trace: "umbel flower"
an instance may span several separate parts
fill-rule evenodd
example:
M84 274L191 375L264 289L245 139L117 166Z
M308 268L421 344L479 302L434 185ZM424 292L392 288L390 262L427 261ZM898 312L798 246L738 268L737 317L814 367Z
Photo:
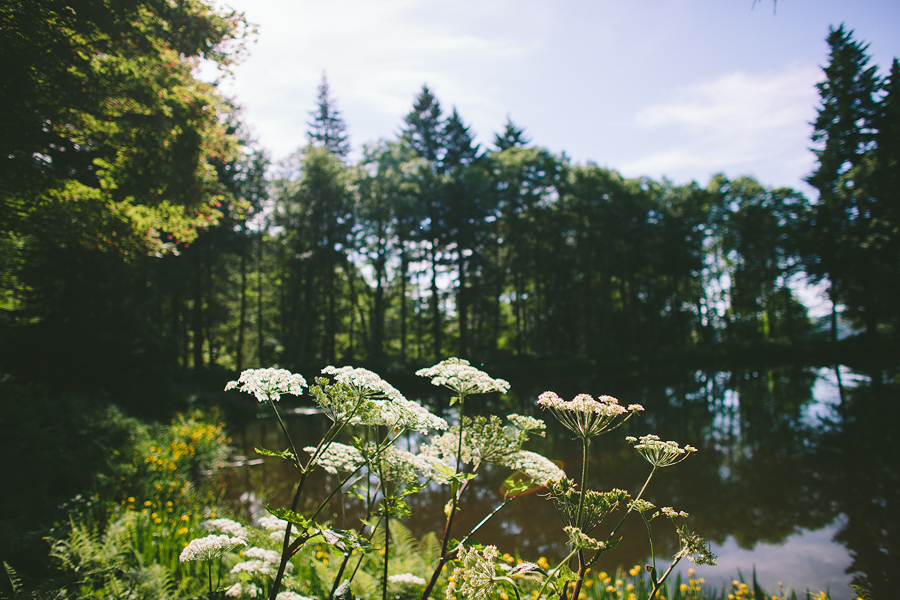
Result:
M476 548L459 548L459 561L462 566L455 568L452 574L451 581L446 590L446 600L453 600L457 591L467 600L487 600L494 585L495 566L494 562L499 555L496 546L486 546L481 554Z
M180 562L199 561L209 561L217 558L239 546L246 546L247 542L241 538L224 535L211 535L203 538L199 538L191 540L181 553L179 557Z
M225 387L225 391L237 388L244 392L254 394L259 402L277 402L282 394L302 395L303 389L308 384L302 376L283 369L265 368L267 369L249 369L242 372L238 380L229 382Z
M682 449L676 441L663 441L656 435L650 434L641 436L640 440L631 436L626 437L626 441L634 444L634 448L652 465L656 468L662 468L676 464L684 460L691 454L698 450L690 445L685 445Z
M357 396L368 399L381 398L387 398L393 400L405 398L399 391L375 373L363 368L328 366L321 370L323 374L334 376L334 380L347 385Z
M445 387L456 393L458 397L465 397L470 395L497 392L506 393L511 385L505 380L492 378L482 371L470 365L467 360L456 358L448 358L429 368L424 368L416 371L416 375L430 378L433 385Z
M645 410L640 404L631 404L627 408L619 404L618 400L611 396L605 395L595 399L591 396L586 394L580 394L570 401L565 401L554 392L548 391L539 395L538 404L543 408L549 409L559 421L580 439L589 439L619 426L636 413Z

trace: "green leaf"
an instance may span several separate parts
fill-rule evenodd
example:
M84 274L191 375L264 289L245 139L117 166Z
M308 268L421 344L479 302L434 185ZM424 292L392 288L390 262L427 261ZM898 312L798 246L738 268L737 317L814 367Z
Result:
M312 528L313 523L301 515L288 509L277 508L265 505L266 510L275 517L289 522L296 525L304 531Z
M277 452L262 448L253 448L257 453L263 456L267 456L278 457L283 458L287 460L293 461L295 457L291 451L287 449L282 452Z

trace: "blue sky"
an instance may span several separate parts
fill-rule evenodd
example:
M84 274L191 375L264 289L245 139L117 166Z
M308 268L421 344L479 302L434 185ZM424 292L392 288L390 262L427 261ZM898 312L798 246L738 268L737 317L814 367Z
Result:
M779 0L775 11L768 0L688 0L348 0L228 0L220 3L244 12L259 28L258 38L222 90L236 97L263 147L278 161L305 143L306 126L323 71L327 74L332 94L347 123L355 153L364 143L396 135L421 86L427 82L447 112L455 106L483 145L488 145L509 116L526 131L534 143L583 163L589 160L632 177L643 175L705 185L713 173L751 174L767 185L800 187L813 165L809 137L818 99L814 87L827 60L828 25L844 23L869 44L869 52L885 72L893 57L900 56L900 0Z

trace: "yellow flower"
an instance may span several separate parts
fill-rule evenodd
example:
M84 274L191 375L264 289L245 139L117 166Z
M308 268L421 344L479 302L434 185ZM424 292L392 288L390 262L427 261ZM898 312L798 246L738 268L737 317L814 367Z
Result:
M507 593L505 592L501 592L500 596L501 598L501 600L509 600L509 597Z
M641 571L641 567L640 565L636 565L629 570L629 575L633 576L637 576Z
M550 567L549 563L545 557L541 556L537 561L537 564L544 569L549 569Z
M133 503L135 502L135 498L133 497L128 497L128 499L127 499L129 503Z
M149 501L145 501L144 504L145 507L149 507L153 504Z
M590 588L593 586L594 582L592 579L586 579L584 583L585 587Z

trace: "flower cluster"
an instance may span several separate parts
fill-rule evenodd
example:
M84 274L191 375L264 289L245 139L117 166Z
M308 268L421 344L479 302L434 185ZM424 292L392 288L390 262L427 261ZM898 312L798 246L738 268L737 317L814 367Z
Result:
M535 484L543 486L547 485L551 481L559 480L566 477L565 472L554 462L539 454L528 451L521 450L510 455L507 465L512 469L525 473Z
M639 404L632 404L627 407L621 406L616 398L605 395L595 399L591 396L586 394L580 394L570 401L565 401L554 392L548 391L539 395L538 404L543 408L549 409L562 424L582 439L586 439L597 436L606 431L614 429L619 426L636 413L645 409Z
M303 596L297 593L289 591L285 591L283 592L279 592L276 597L276 600L315 600L315 599Z
M454 569L446 593L447 600L453 600L457 591L467 600L488 600L494 584L495 569L494 562L499 555L496 546L486 546L481 554L476 548L467 548L461 547L459 551L459 562L463 565Z
M641 436L640 440L631 436L626 437L626 441L634 444L634 448L652 465L656 468L661 468L673 465L682 461L691 454L698 450L688 444L682 449L676 441L662 441L657 435L649 434L650 435Z
M535 418L530 416L526 416L513 413L513 414L508 415L507 419L512 426L521 431L528 434L534 434L542 437L545 435L546 425L542 419Z
M213 531L218 531L227 535L244 539L249 539L249 532L244 526L237 522L230 519L222 518L204 521L201 525L206 529Z
M303 388L308 386L302 375L294 374L287 370L269 368L267 369L249 369L242 372L238 380L229 382L225 387L225 391L237 388L244 392L254 394L259 402L274 402L280 399L281 394L291 394L297 396L303 395Z
M578 490L574 481L566 478L548 482L549 495L555 503L557 510L565 525L571 525L585 532L591 532L614 510L630 496L626 491L615 488L608 492L601 492L593 490L587 490L583 492L584 497L582 500L582 491Z
M364 463L364 459L359 450L351 446L336 442L332 442L327 447L318 457L316 461L324 470L335 475L338 471L347 472L351 472L356 470ZM316 451L316 447L304 447L305 451L312 454Z
M225 596L238 598L243 597L257 598L263 596L263 590L261 589L253 583L244 583L238 582L229 587L225 592Z
M467 360L456 358L449 358L431 367L418 370L416 375L430 378L433 385L446 387L457 394L461 398L470 395L497 392L506 393L511 385L505 380L492 378L482 371L470 365Z
M259 575L267 577L273 577L276 573L281 561L281 556L279 552L272 550L256 547L251 547L242 551L240 555L249 560L235 564L231 571L232 574L245 573L252 575ZM293 571L293 564L289 562L286 565L287 572Z
M462 445L459 451L459 459L464 464L473 464L477 468L480 464L489 463L507 465L510 461L510 457L519 450L527 437L526 433L511 427L503 427L499 417L493 415L489 418L481 416L473 418L463 417L462 428ZM441 460L448 464L456 459L460 437L459 426L455 426L446 433L432 438L429 444L422 448L423 453Z
M232 550L240 546L246 546L247 542L243 539L226 535L211 535L203 538L199 538L191 540L181 553L179 557L180 562L199 561L207 561L215 559Z
M373 400L362 407L357 416L350 420L350 424L360 424L374 426L383 426L393 429L417 431L423 433L433 429L444 430L448 428L447 421L435 415L417 403L401 397L389 400Z
M403 573L391 575L387 578L390 583L402 586L424 586L427 582L422 578L410 573Z
M321 370L323 374L330 375L337 381L349 387L357 396L370 399L377 398L387 398L393 400L404 399L403 395L395 388L375 373L363 368L328 366Z
M374 459L378 469L386 480L404 483L418 483L420 476L428 479L435 478L437 473L433 465L438 459L422 454L414 454L408 451L390 445Z

